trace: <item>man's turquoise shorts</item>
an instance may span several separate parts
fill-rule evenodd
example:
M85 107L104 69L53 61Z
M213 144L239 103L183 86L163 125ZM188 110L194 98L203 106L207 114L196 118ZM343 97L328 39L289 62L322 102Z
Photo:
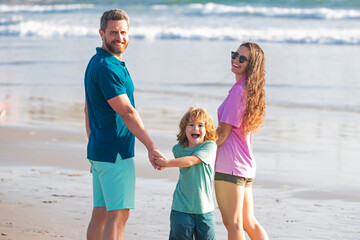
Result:
M134 162L133 158L121 159L119 154L115 163L103 162L89 160L92 166L93 184L93 207L106 207L107 211L122 209L134 209L135 193L135 169Z

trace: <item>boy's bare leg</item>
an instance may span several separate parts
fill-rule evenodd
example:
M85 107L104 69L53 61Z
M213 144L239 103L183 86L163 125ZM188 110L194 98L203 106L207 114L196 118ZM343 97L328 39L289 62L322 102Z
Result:
M107 213L106 220L103 232L103 236L102 240L122 240L124 239L124 235L125 225L128 219L129 215L129 209L119 209L121 210L117 210L109 211Z
M87 240L101 240L102 238L104 228L106 220L107 215L106 208L104 207L94 207L93 210L92 215L87 231Z

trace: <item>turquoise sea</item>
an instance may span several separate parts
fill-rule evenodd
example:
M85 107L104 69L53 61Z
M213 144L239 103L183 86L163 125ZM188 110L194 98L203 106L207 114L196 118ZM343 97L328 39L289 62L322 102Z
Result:
M74 105L83 103L83 73L88 60L95 52L95 47L102 45L98 35L99 19L103 11L112 8L121 8L127 11L131 18L131 43L125 57L136 83L138 94L149 93L165 94L171 103L176 96L186 96L190 98L213 99L221 100L232 85L232 76L229 70L229 52L235 49L242 41L251 40L260 43L266 52L267 60L267 101L269 105L324 110L340 111L360 113L360 88L358 59L360 44L360 1L295 1L268 1L264 0L244 1L173 1L169 0L149 1L59 1L52 0L29 1L19 1L0 0L0 100L9 105L19 105L10 109L2 121L31 124L50 124L57 121L62 116L57 116L54 109L63 108L60 112L69 110L71 115L75 114ZM64 124L76 125L76 121L63 119ZM34 111L28 112L29 103Z

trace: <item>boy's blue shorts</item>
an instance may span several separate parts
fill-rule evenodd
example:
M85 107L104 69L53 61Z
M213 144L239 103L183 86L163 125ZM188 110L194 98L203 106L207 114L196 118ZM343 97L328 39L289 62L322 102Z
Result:
M92 166L93 186L93 207L106 207L107 211L122 209L134 209L135 195L135 169L134 162L133 158L129 158L122 160L119 154L115 163L103 162L89 160Z
M173 210L172 209L170 217L170 233L169 240L215 240L215 234L214 213L210 212L202 214L190 214Z

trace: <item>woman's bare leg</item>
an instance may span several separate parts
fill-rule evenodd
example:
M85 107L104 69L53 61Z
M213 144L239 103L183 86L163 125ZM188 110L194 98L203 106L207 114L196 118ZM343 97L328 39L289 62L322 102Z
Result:
M252 240L267 240L269 239L267 234L263 227L260 224L256 219L254 214L253 199L252 187L247 187L249 188L245 188L244 193L243 214L243 225L245 230L251 239Z
M215 187L216 197L220 211L222 216L223 222L228 232L228 240L245 240L245 235L243 227L243 223L242 212L244 196L244 187L236 184L224 181L215 181Z

